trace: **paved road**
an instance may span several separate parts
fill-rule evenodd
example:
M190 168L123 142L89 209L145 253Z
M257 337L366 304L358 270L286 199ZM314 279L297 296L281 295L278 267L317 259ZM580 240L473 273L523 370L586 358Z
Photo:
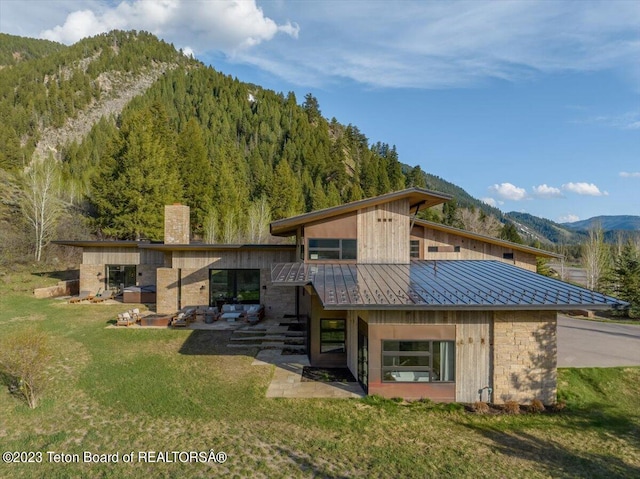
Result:
M603 367L626 366L640 366L640 325L595 322L570 318L560 314L558 318L558 367Z

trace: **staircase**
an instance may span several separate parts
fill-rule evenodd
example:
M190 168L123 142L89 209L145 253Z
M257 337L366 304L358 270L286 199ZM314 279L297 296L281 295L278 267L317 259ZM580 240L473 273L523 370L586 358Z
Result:
M234 330L229 341L228 347L237 348L257 348L261 350L268 349L278 349L282 350L282 354L306 354L305 338L306 332L302 330L304 325L295 321L291 322L286 320L282 320L271 324L264 324L264 326L247 326Z

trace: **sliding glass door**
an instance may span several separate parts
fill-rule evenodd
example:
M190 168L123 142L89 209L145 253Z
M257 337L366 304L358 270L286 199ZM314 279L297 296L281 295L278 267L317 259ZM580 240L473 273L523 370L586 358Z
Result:
M220 270L210 270L210 304L214 306L225 303L233 302L253 304L260 304L260 270L248 269L222 269Z

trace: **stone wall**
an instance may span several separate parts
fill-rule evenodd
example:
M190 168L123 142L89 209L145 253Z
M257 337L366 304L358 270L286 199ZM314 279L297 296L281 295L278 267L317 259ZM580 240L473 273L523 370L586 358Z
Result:
M34 296L39 299L65 296L76 295L79 293L79 279L71 280L61 281L54 286L34 289Z
M158 268L156 277L157 281L157 295L156 312L159 313L166 314L175 313L178 309L178 270L170 268Z
M552 311L508 311L494 313L493 401L497 403L514 400L522 404L529 403L534 399L539 399L545 404L552 404L556 402L557 384L557 313Z
M88 290L95 295L98 291L103 291L105 287L105 269L104 264L83 264L80 265L80 281L79 290L82 291Z
M164 244L189 244L190 240L190 209L187 205L174 204L174 205L165 205L164 232Z

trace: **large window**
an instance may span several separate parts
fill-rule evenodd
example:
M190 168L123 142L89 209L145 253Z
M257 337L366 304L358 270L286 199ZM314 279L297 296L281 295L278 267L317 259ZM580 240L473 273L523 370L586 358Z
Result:
M346 349L345 345L346 341L346 323L345 319L320 319L320 353L345 353Z
M357 239L327 239L309 238L308 255L308 260L352 260L357 259Z
M215 305L220 302L260 303L260 270L254 269L229 269L225 270L210 270L210 304Z
M382 340L382 369L384 382L451 382L455 380L454 357L454 341L420 341Z
M136 265L106 265L106 289L120 292L127 287L136 285Z

